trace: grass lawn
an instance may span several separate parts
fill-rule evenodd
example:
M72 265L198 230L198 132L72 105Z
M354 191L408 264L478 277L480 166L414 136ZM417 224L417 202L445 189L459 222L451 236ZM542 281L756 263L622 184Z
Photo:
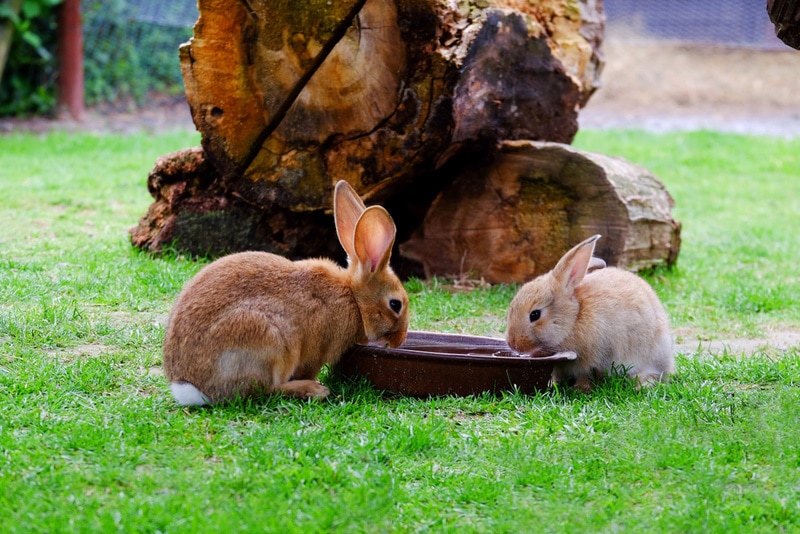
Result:
M678 374L670 384L637 393L623 380L609 380L589 396L571 391L420 400L378 393L365 385L326 380L334 393L326 401L308 403L279 397L207 409L181 409L174 404L160 370L163 321L179 289L203 264L176 257L154 258L131 248L126 233L151 203L144 181L157 156L200 142L196 135L184 132L158 135L17 134L0 138L0 532L233 532L237 531L316 532L767 532L800 530L800 347L743 354L686 353L678 356ZM772 331L800 331L800 178L800 141L707 133L584 132L576 140L577 147L623 157L647 167L663 180L676 200L675 215L683 224L683 246L677 267L646 274L663 300L677 333L707 339L764 336ZM504 329L504 312L516 289L507 285L458 293L444 280L408 282L414 329L499 335Z

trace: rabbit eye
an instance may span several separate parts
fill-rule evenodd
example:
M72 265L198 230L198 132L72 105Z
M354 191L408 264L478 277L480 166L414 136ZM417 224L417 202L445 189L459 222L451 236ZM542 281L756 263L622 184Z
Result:
M529 317L530 322L532 323L538 320L541 316L541 310L537 309L530 312Z
M389 302L389 306L393 312L397 313L401 313L400 312L402 308L402 303L400 300L396 299L391 299Z

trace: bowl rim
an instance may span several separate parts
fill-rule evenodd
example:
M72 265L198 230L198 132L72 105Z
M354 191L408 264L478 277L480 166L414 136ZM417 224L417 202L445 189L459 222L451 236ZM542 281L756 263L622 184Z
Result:
M541 357L531 357L525 354L520 354L516 356L501 356L470 354L429 350L434 347L446 347L450 344L459 343L467 348L472 347L476 349L493 347L510 352L516 352L508 346L504 339L485 336L472 336L472 335L409 330L406 343L396 348L390 348L373 345L356 345L349 353L368 353L375 357L414 360L437 361L436 362L482 364L496 366L522 366L536 364L536 362L553 362L572 361L577 359L577 353L570 351L562 351L549 356ZM422 345L422 340L414 339L424 337L432 338ZM413 343L407 346L410 337Z

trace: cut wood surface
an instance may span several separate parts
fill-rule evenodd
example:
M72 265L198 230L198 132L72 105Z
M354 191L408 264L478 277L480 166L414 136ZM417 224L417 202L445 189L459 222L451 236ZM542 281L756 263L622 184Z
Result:
M273 231L280 218L288 224L316 220L322 212L330 212L332 186L340 179L348 180L367 202L385 202L405 196L416 202L436 196L436 189L409 197L409 186L441 165L461 146L480 140L527 139L570 142L577 130L577 111L597 87L602 60L599 48L603 31L602 4L594 1L544 0L535 3L506 0L365 0L334 2L318 0L278 1L199 0L200 15L192 40L180 47L181 66L193 119L202 136L203 157L211 167L201 189L188 168L185 187L176 166L169 189L180 187L194 195L161 195L133 233L138 246L155 251L166 242L179 249L192 249L201 239L206 252L214 255L239 249L241 235L275 231L271 237L251 243L249 248L263 248L297 258L307 251L298 249L293 228ZM189 218L204 236L176 235L177 222ZM253 216L231 218L225 212L231 206L247 210ZM428 206L408 206L406 211L424 213ZM411 216L401 216L403 224L418 225ZM257 226L271 220L269 230ZM399 228L399 233L410 233L410 228ZM223 218L231 224L215 224Z
M577 112L596 88L602 61L599 49L603 31L602 4L594 1L436 0L277 1L199 0L200 15L191 41L180 48L181 65L193 119L202 136L202 146L161 157L147 180L155 201L132 235L135 245L154 251L166 246L191 253L215 255L246 249L268 250L288 257L337 256L338 247L330 214L332 185L345 178L368 203L383 203L397 221L399 252L394 261L402 274L479 276L490 282L522 282L551 268L565 251L594 232L604 236L597 250L609 264L635 268L676 261L680 226L671 216L672 201L662 184L643 168L613 158L579 151L568 146L577 130Z
M673 201L661 182L644 168L621 159L579 150L563 144L523 141L501 142L496 153L477 163L467 161L454 171L455 177L432 204L419 231L400 247L402 254L423 264L425 275L481 277L488 282L523 282L550 270L566 250L591 235L602 234L595 253L609 264L635 270L676 261L680 243L680 225L671 215Z
M361 0L351 2L200 0L200 17L192 40L181 47L181 64L189 103L205 149L229 191L267 210L276 204L295 211L329 209L332 184L344 178L367 198L447 155L450 144L480 138L570 141L576 132L578 107L597 88L600 62L598 35L602 33L602 18L593 2L546 0L538 3L501 1L450 2L439 0Z

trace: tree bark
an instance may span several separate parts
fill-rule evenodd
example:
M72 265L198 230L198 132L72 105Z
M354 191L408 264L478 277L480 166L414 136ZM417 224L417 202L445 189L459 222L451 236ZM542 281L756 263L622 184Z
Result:
M344 259L336 237L333 221L322 212L294 212L285 209L259 210L240 198L228 196L223 190L213 186L218 174L201 147L194 147L161 156L148 176L148 188L155 201L137 226L131 230L131 239L135 246L153 251L173 251L199 256L214 256L245 250L264 250L294 258L321 256Z
M377 0L276 2L231 0L199 0L200 15L192 40L180 48L181 65L193 119L202 136L202 146L161 157L147 180L155 201L132 234L135 245L152 250L170 248L209 256L246 249L268 250L288 257L341 256L329 214L333 184L341 178L350 182L368 203L383 203L397 222L399 251L392 263L401 274L476 276L491 282L522 282L550 269L567 249L591 234L603 234L597 253L610 264L636 269L676 261L680 240L680 224L671 217L672 198L648 170L620 160L567 147L577 129L577 112L597 87L602 60L599 50L603 28L602 4L593 0L542 0L534 3L515 0Z
M796 0L767 0L767 10L770 20L775 27L776 36L787 45L796 49L800 49L800 1Z
M501 142L494 152L465 159L443 171L452 175L448 186L438 195L428 211L420 230L400 247L401 255L422 263L425 275L480 277L491 283L521 283L550 270L566 250L593 234L603 234L595 254L609 264L636 270L662 264L671 265L677 260L680 242L680 224L671 215L673 200L660 181L644 168L621 159L582 151L563 144L525 141Z
M227 0L199 0L200 15L191 41L180 48L181 67L194 122L202 135L202 156L209 166L205 179L198 182L190 167L183 177L176 166L166 187L157 168L151 174L155 203L132 233L137 246L157 251L166 243L189 251L202 240L206 253L217 254L244 248L262 248L296 258L320 246L331 222L320 215L330 210L332 186L341 178L351 183L366 201L386 203L401 197L414 203L397 216L399 235L410 235L428 208L417 204L434 198L444 184L434 178L419 192L420 176L430 176L461 147L507 139L526 139L570 142L577 130L577 112L597 87L603 60L599 49L603 31L602 4L596 0L544 0L534 3L515 0L359 0L344 2L313 0L282 2ZM303 233L315 242L300 245L294 227L278 229L281 220L287 224L324 224ZM196 236L175 231L187 218L197 221ZM250 215L231 218L225 212L231 206ZM249 242L240 236L259 233L265 238ZM230 224L214 225L216 219L229 220ZM175 195L177 189L195 193Z

